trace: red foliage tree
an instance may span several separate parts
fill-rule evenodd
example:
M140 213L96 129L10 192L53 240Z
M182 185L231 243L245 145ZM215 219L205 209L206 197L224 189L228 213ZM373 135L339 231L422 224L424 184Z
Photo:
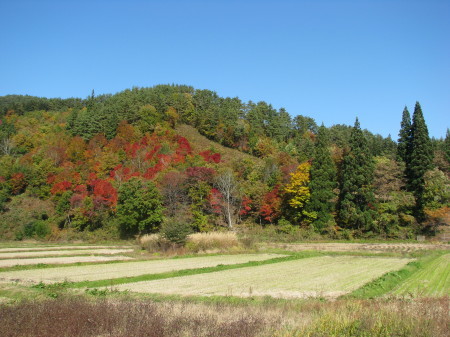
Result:
M26 188L27 184L24 173L16 173L11 176L10 181L11 193L14 195L20 194L20 193L24 192L25 188Z
M265 221L271 222L276 219L280 214L281 201L281 197L279 193L279 185L276 185L273 190L269 192L264 195L262 204L259 212Z
M249 198L246 196L245 195L242 199L241 205L241 209L239 213L240 216L244 216L249 214L252 209L251 204L252 206L253 201Z
M203 157L206 162L209 162L220 163L221 159L221 157L220 153L213 153L209 150L205 150L207 151L200 152L199 155Z
M118 195L116 190L109 181L99 179L95 181L93 192L94 198L94 202L104 205L109 207L117 205L117 199Z
M186 171L187 176L192 180L199 180L201 181L212 182L214 176L215 176L216 172L214 169L203 167L188 167Z
M51 189L51 193L54 195L61 194L68 190L70 190L72 186L72 183L64 180L64 181L59 182L54 184Z
M184 156L189 155L192 153L192 149L189 142L186 138L179 136L178 135L177 140L178 146L176 150L176 153L181 155Z
M214 188L213 187L210 191L208 198L209 203L214 214L221 214L222 210L222 195L218 189Z

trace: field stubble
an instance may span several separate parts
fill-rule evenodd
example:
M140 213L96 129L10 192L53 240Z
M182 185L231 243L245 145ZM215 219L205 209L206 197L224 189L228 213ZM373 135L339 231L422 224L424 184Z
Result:
M0 272L0 280L7 281L18 280L23 282L40 283L38 282L50 283L68 281L74 282L104 280L126 277L138 276L148 274L155 274L174 271L210 267L221 265L238 264L253 261L261 261L285 256L278 254L241 254L239 255L201 256L202 257L170 259L147 261L128 262L109 264L101 264L81 266L59 267L54 268L4 272Z
M247 267L231 270L219 271L211 273L176 277L170 280L157 280L118 285L117 290L127 290L135 292L206 296L218 295L223 296L239 296L243 297L256 296L269 296L283 298L295 298L318 297L335 298L352 291L387 272L400 269L412 260L401 258L366 257L344 256L322 256L277 263L275 264Z

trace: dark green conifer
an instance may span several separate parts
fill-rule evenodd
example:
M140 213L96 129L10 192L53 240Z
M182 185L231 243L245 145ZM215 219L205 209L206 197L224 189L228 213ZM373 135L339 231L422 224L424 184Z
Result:
M374 196L372 184L374 172L374 161L369 152L368 145L357 118L355 124L352 130L349 143L350 147L344 157L341 169L340 190L338 205L338 217L339 223L342 227L368 231L372 229L373 222L375 215L373 208Z
M446 160L450 163L450 129L447 129L445 141L444 139L444 151Z
M336 195L333 190L337 187L336 176L336 169L329 150L329 140L326 128L322 125L319 129L315 145L315 154L310 171L310 185L309 185L311 192L310 202L306 205L306 211L316 213L316 219L313 223L313 225L318 232L322 231L333 219L333 212L335 207L335 203L334 199Z
M402 161L406 163L409 161L408 156L410 152L409 148L411 141L411 120L410 113L405 105L402 116L401 127L399 133L397 152L397 159Z
M433 150L430 138L429 139L428 131L419 102L416 102L412 120L410 145L409 149L410 153L410 158L406 165L407 188L414 193L416 200L416 216L420 221L423 217L423 210L424 206L423 202L424 184L424 174L432 168L433 156Z

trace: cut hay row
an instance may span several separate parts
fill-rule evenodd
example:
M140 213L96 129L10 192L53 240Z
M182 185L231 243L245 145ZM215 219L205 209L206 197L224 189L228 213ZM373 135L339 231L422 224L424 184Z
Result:
M128 290L134 292L208 296L214 295L225 296L269 296L281 298L290 298L321 297L334 298L352 291L390 271L399 270L412 259L370 257L338 256L334 257L323 256L252 267L221 271L205 274L178 277L167 280L146 281L119 285L117 290Z
M57 246L51 245L47 246L17 247L4 248L0 248L0 253L11 252L19 252L44 251L53 250L51 251L58 250L73 250L94 249L119 249L130 248L126 246L107 246L103 245L91 246L69 246L59 245Z
M450 244L430 244L408 243L306 243L304 244L279 244L271 245L277 248L281 248L292 251L304 251L308 250L331 251L339 252L342 251L368 251L373 253L380 252L412 252L420 250L450 250Z
M412 275L404 282L392 291L392 294L401 296L410 295L424 297L450 296L450 254L441 256L432 261L423 268Z
M74 282L104 280L126 277L130 277L151 274L155 274L174 271L210 267L221 265L227 265L244 263L252 261L261 261L284 256L279 254L244 254L240 255L231 255L207 256L191 258L171 259L149 261L129 262L113 264L62 267L47 269L41 269L17 271L5 272L0 272L0 280L4 281L19 280L19 281L36 283L41 282L52 283L65 281L65 280Z
M87 255L91 254L108 255L123 253L132 252L134 249L72 249L70 250L50 250L42 251L22 252L18 252L0 253L0 259L16 259L34 257L51 256L74 255L72 256L79 255Z
M131 260L134 258L117 255L113 256L80 256L58 257L43 258L21 259L10 259L0 260L0 268L22 265L30 265L45 264L49 265L54 264L63 264L80 263L95 262L99 262L120 261Z

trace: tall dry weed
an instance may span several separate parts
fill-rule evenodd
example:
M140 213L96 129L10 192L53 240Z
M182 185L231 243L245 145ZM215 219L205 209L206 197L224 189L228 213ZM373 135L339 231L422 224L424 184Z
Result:
M190 250L194 252L206 251L224 251L239 247L239 242L236 232L208 232L206 233L197 233L189 235L187 240L186 247Z

